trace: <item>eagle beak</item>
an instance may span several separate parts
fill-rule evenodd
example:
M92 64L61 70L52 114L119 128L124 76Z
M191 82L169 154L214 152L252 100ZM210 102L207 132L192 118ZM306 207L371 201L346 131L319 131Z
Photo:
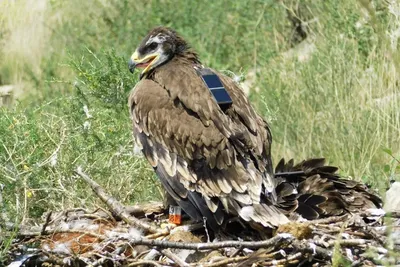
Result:
M128 63L129 70L132 74L133 73L136 67L136 64L131 58Z
M158 56L158 54L156 53L151 54L144 56L146 57L140 58L140 57L137 51L135 51L133 55L131 57L128 64L130 72L133 73L136 67L144 67L144 69L141 74L142 77L148 70L149 70L152 65L152 64L156 59Z

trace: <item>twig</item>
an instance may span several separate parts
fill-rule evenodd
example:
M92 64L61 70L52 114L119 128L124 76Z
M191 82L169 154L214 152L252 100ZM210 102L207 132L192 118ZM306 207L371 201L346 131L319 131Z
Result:
M47 230L45 234L47 235L61 233L76 233L84 235L89 235L98 238L99 240L103 240L107 239L106 236L99 234L87 231L79 230L71 230L51 229L52 230ZM23 232L19 232L17 235L17 236L22 237L33 237L42 235L42 231L38 232L33 232L35 231L29 232L30 231L25 231Z
M282 249L269 253L264 249L259 249L259 250L255 252L248 256L248 259L247 259L236 266L239 267L251 266L255 263L258 263L263 262L263 266L266 265L266 266L277 265L276 260L268 261L267 263L267 260L275 259L273 258L278 255L281 256L286 257L287 255L285 250ZM285 260L289 259L289 261L293 259L286 258ZM303 255L300 253L299 251L300 255Z
M317 225L319 228L319 230L323 230L323 228L325 232L331 234L336 234L340 232L341 230L341 228L336 226L320 224L317 224Z
M134 226L142 229L151 233L169 232L166 230L160 230L153 226L147 223L143 222L127 213L123 205L119 203L116 199L108 195L102 187L94 181L87 175L84 173L80 167L74 172L79 175L82 179L90 185L92 189L97 195L108 207L116 216L118 216L127 223Z
M296 253L287 257L288 258L278 260L274 260L269 262L265 262L264 265L265 266L285 266L289 265L289 263L295 260L297 260L301 258L303 253L299 252L297 253Z
M226 266L229 264L234 263L238 263L246 260L250 257L248 256L238 256L240 257L235 257L229 258L215 262L206 264L202 264L203 267L215 267ZM190 265L192 266L199 266L198 262L193 264Z
M293 241L291 245L296 249L301 252L304 253L308 253L316 256L323 259L327 260L331 259L332 255L332 252L328 250L317 246L312 246L308 241L304 241L308 243L305 243L297 240L295 241Z
M234 253L229 257L231 258L235 258L243 249L243 247L239 247L239 248L234 251Z
M363 238L367 238L369 237L368 234L367 234L363 232L357 232L346 230L345 230L344 234L352 235L358 237Z
M176 255L172 253L169 249L164 249L160 251L162 254L170 259L176 264L180 267L185 267L190 266L187 263L182 260Z
M274 237L270 239L261 241L228 241L208 243L192 243L174 242L161 240L137 239L130 241L130 245L141 245L154 246L158 248L169 248L186 249L199 251L202 250L216 249L228 247L245 247L250 249L263 248L274 247L281 244L282 242L286 242L290 243L294 238L293 236L286 234L279 234Z
M130 206L126 206L125 208L126 212L134 216L139 217L144 216L148 214L157 213L161 213L165 211L165 210L164 206L162 202L151 202L149 203L141 204Z
M334 239L337 237L324 232L316 230L313 229L312 233L316 235L320 235L321 237L321 239L331 238Z
M204 227L203 223L193 223L195 224L190 224L178 226L171 230L171 233L182 231L190 232L193 231L200 229L202 229Z
M42 227L41 234L41 235L45 235L46 233L46 228L49 224L51 220L52 211L51 213L51 211L47 214L46 219L46 220Z
M42 251L42 252L45 256L46 259L42 262L40 263L45 263L52 264L49 266L63 266L65 265L65 261L63 261L63 257L65 257L65 255L59 255L56 253L49 253L45 251ZM74 264L76 261L76 259L72 259L72 266L76 265L79 266L79 263L75 264ZM29 266L30 260L29 262L29 258L28 261L24 263L24 266ZM37 264L39 263L35 263L35 265Z
M361 218L359 219L360 215L356 215L352 217L353 223L352 227L358 227L357 230L359 230L359 228L363 229L366 234L371 237L375 240L379 242L380 245L383 245L385 242L385 236L383 236L377 232L374 228L366 224Z
M332 240L328 241L329 246L335 246L333 245L338 244L341 246L364 246L367 244L366 240L362 239L342 239L338 240Z
M85 214L88 213L85 209L81 208L71 208L73 209L68 209L61 212L59 212L55 214L53 219L50 222L50 224L54 224L56 221L63 220L66 218L64 217L69 217L68 213L73 212L81 211Z
M164 266L160 264L156 261L150 260L146 260L138 259L136 260L134 261L136 262L133 262L127 265L127 266L131 267L132 266L142 266L149 265L159 267L160 267Z
M39 162L38 167L41 167L51 162L54 157L57 157L57 153L60 151L61 147L65 140L66 134L65 135L66 130L66 126L64 120L63 123L61 138L59 143L55 142L52 138L50 134L45 130L45 132L49 138L53 143L57 145L56 149L53 152L49 157L40 163ZM20 165L22 163L21 161Z
M146 260L152 260L156 257L160 255L160 253L156 248L155 250L154 248L150 250L149 253L146 254L143 259Z
M146 235L145 238L150 239L155 239L160 237L165 236L172 233L181 231L190 232L203 228L203 223L194 223L196 224L191 224L179 226L175 227L169 231L159 232L154 234Z
M168 235L170 233L162 233L158 232L160 233L149 234L151 235L146 235L145 238L150 239L154 239L164 236Z
M341 222L345 221L349 216L350 215L346 214L341 216L336 216L320 219L315 220L307 222L310 223L311 225L324 224L328 224L332 223Z
M96 256L100 258L99 259L93 262L90 266L90 267L103 266L105 265L106 261L114 262L113 261L113 259L104 255L103 255L99 253L95 253Z
M135 259L141 259L144 255L148 255L151 250L152 249L148 249L148 250L143 251L136 256ZM132 248L131 245L130 247Z

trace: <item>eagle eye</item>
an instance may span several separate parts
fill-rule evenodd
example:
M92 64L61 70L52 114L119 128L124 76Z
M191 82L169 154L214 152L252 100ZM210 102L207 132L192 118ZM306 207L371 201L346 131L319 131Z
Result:
M157 48L158 47L158 43L154 42L153 42L149 44L148 47L149 50L153 50Z

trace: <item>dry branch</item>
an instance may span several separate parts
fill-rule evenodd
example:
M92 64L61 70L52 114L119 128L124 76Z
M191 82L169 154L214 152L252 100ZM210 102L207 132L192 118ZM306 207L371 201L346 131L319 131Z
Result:
M96 266L112 265L125 266L165 266L192 267L196 266L211 267L234 266L281 266L318 263L325 266L330 266L333 252L350 259L354 265L365 262L396 265L400 263L399 256L384 246L392 241L385 236L384 217L371 223L359 214L333 217L313 221L293 222L277 229L278 234L264 241L265 233L261 234L256 230L245 229L252 234L246 235L246 241L223 240L219 242L202 243L206 236L203 223L190 224L174 227L168 231L159 229L160 222L168 221L161 202L125 207L107 194L102 188L80 169L75 172L86 182L107 206L107 210L98 209L93 212L78 209L49 213L41 227L36 225L31 227L23 226L18 228L17 237L11 245L9 255L19 255L28 253L39 256L26 259L27 265L46 263L68 266L79 266L83 265ZM31 247L32 242L41 246L33 252L20 251L25 247ZM309 230L306 235L295 234L305 228ZM229 235L221 235L221 238L233 237L234 233ZM242 240L241 232L234 239ZM158 216L146 216L156 212ZM113 217L118 216L122 221Z
M162 254L170 259L174 262L180 267L185 267L189 266L186 262L182 261L178 256L174 254L168 249L165 249L161 250L161 252Z
M244 261L248 259L250 257L248 256L239 256L237 257L229 258L212 263L206 264L201 265L204 267L214 267L227 266L228 264L235 263L239 263ZM197 263L192 265L190 266L198 266Z
M125 211L133 216L141 217L146 215L148 214L157 213L161 213L165 211L164 206L162 202L154 202L156 201L144 204L130 206L126 206L125 208Z
M94 232L82 230L77 230L69 229L71 230L59 229L48 229L50 230L46 230L45 234L47 235L60 234L78 234L92 236L100 240L105 240L106 238L105 236ZM21 237L35 237L39 236L44 235L42 231L22 231L24 232L20 232L17 234Z
M310 254L316 257L327 260L332 258L332 252L329 250L317 246L310 242L302 242L297 240L293 242L292 245L297 251L304 253Z
M69 266L83 264L94 266L101 266L115 261L124 266L194 266L215 267L236 265L241 266L250 266L254 264L258 266L295 265L305 261L314 262L322 262L329 266L333 254L334 246L338 243L339 251L346 258L346 250L350 249L354 255L354 262L366 260L374 261L379 256L389 257L390 253L380 246L378 241L367 234L368 228L353 217L343 224L338 217L323 221L299 223L298 228L307 223L313 226L313 238L299 239L289 234L281 233L267 240L257 241L226 241L207 243L174 242L165 240L152 240L143 236L139 238L131 238L126 231L133 228L124 222L104 224L108 227L117 226L116 230L110 229L106 231L115 231L112 235L105 232L92 232L86 229L80 230L73 229L69 230L58 230L56 223L63 222L83 219L91 221L95 224L102 224L107 219L104 215L88 212L84 210L62 212L64 218L58 215L49 223L49 215L45 220L46 229L44 237L39 226L27 236L19 235L25 240L30 237L36 242L41 241L46 243L54 237L61 237L57 233L72 234L72 238L64 242L79 242L82 238L87 240L81 243L86 249L81 249L77 252L43 251L47 263L58 263L65 262L65 258L68 258ZM189 262L182 260L175 249L197 251L192 254L198 256L194 258L186 258ZM189 230L197 229L201 227L195 224L176 227L170 232L171 236L176 231L185 232ZM336 222L345 225L340 235L331 235L332 228L337 229ZM91 245L87 243L88 238L96 243L90 251L86 251ZM373 257L365 252L369 249L378 256ZM60 240L56 239L52 243L59 244ZM204 258L204 255L211 255L217 253L216 255ZM156 238L155 233L150 236ZM396 263L395 258L390 261ZM166 256L161 258L160 253ZM18 251L18 247L12 250ZM236 252L231 248L237 248ZM119 231L120 235L114 234ZM119 227L126 227L125 230ZM200 254L202 258L198 258Z
M130 215L125 209L123 205L122 205L113 197L108 195L102 187L94 181L86 174L82 170L79 166L75 172L84 180L84 181L90 185L92 189L97 195L108 207L115 215L121 218L127 223L137 227L151 233L168 233L168 231L159 229L146 223L139 220L135 217Z
M165 266L165 264L161 265L159 262L150 260L143 260L139 259L127 265L128 267L139 266L143 266L148 265L152 266L161 267Z
M279 234L274 237L270 239L261 241L227 241L207 243L192 243L174 242L162 240L138 239L131 240L129 243L133 246L136 245L140 245L153 246L159 248L167 248L184 249L200 251L203 250L217 249L231 247L237 247L235 248L243 247L251 249L266 248L275 247L284 243L290 243L294 239L291 235L287 234Z

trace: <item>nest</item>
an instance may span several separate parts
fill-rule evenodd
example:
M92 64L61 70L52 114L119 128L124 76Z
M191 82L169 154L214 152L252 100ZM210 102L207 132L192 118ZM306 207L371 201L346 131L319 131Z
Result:
M14 232L14 237L7 254L7 264L12 267L21 266L201 266L206 267L229 266L331 266L332 264L353 266L400 265L400 229L399 214L391 214L389 220L383 210L372 210L366 213L347 215L311 221L298 221L282 225L267 237L264 232L218 234L211 243L210 236L203 223L193 224L185 220L181 226L168 223L168 216L161 202L155 202L129 207L125 207L112 197L108 196L104 190L79 169L77 173L91 186L94 191L104 202L108 208L89 211L82 209L74 209L55 213L49 212L41 226L22 226Z

